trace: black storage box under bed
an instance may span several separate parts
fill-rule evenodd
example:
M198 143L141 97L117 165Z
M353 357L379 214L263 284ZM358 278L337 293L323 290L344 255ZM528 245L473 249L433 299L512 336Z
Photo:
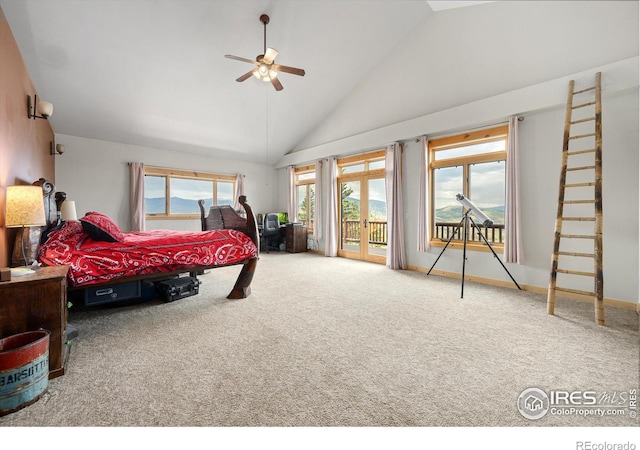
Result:
M84 290L83 298L85 306L89 306L106 304L124 300L135 299L140 297L141 292L140 281L131 281L133 282L119 283L110 285L102 286L89 287Z
M159 297L166 302L171 302L186 297L197 295L199 291L199 286L201 282L195 277L182 277L160 281L155 283Z

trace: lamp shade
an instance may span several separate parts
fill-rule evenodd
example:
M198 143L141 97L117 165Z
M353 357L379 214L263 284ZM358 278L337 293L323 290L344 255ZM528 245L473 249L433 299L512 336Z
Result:
M42 226L46 225L42 187L29 185L16 185L14 186L7 186L6 190L5 209L5 227L21 227Z
M40 114L44 117L49 117L52 115L53 111L53 104L49 102L40 100L38 103L38 107Z
M66 200L62 203L61 210L61 219L65 221L78 221L75 203L75 201Z

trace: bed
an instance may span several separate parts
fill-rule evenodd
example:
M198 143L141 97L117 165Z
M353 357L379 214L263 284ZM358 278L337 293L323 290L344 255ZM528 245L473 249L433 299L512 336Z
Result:
M235 265L242 266L235 284L227 298L232 299L246 298L251 292L250 285L257 265L259 242L257 225L251 208L246 202L246 196L241 196L239 200L245 211L246 217L242 217L229 206L212 206L206 215L203 201L199 200L201 231L184 231L158 230L138 232L124 232L108 217L98 212L89 212L77 221L64 222L59 219L46 230L37 257L41 265L69 265L68 290L112 289L136 282L163 279L187 274L194 278L206 270ZM66 196L60 192L56 196L56 205L59 212Z

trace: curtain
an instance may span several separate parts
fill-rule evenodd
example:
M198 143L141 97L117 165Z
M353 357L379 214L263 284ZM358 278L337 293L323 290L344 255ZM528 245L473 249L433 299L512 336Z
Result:
M406 263L404 233L402 185L402 146L399 142L387 145L385 166L386 170L387 223L387 259L386 266L392 269L406 269Z
M131 231L145 231L144 194L144 167L143 163L132 162L134 163L129 163L130 181L130 223Z
M418 216L418 229L417 250L420 252L428 252L430 249L430 228L428 219L429 203L428 189L430 177L428 147L428 140L426 136L422 136L419 140L420 150L420 168L419 193Z
M297 211L296 204L296 196L295 173L295 166L287 166L288 192L288 198L287 209L288 217L290 222L296 222Z
M322 159L315 162L315 177L314 200L314 212L313 238L317 243L322 237L322 200L321 202L323 188L322 183Z
M324 225L325 223L325 256L333 257L337 256L338 243L337 228L338 213L337 180L337 162L336 157L330 157L327 164L329 175L329 183L326 190L327 192L327 199Z
M505 229L504 256L504 262L522 264L524 261L524 256L522 240L520 212L521 213L519 182L518 178L519 168L518 121L517 115L509 118L509 132L506 167L506 188L505 211Z
M244 180L245 176L242 174L236 174L236 188L234 204L234 210L244 217L246 213L243 206L240 204L239 199L240 196L245 195L244 186Z

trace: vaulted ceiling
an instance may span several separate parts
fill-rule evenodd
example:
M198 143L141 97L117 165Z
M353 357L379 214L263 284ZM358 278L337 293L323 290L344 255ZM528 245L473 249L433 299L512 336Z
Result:
M347 97L417 27L423 26L430 16L446 9L486 2L396 0L392 1L322 0L289 1L279 0L130 0L124 1L102 0L0 0L2 7L40 97L53 103L55 110L50 120L56 134L79 136L156 148L192 152L240 160L273 163L293 149ZM271 17L266 30L266 45L279 51L276 63L302 68L307 72L304 77L284 73L278 77L285 89L277 93L271 85L252 78L240 83L234 80L252 68L248 63L223 58L226 53L253 59L263 51L263 25L258 18L265 13Z

